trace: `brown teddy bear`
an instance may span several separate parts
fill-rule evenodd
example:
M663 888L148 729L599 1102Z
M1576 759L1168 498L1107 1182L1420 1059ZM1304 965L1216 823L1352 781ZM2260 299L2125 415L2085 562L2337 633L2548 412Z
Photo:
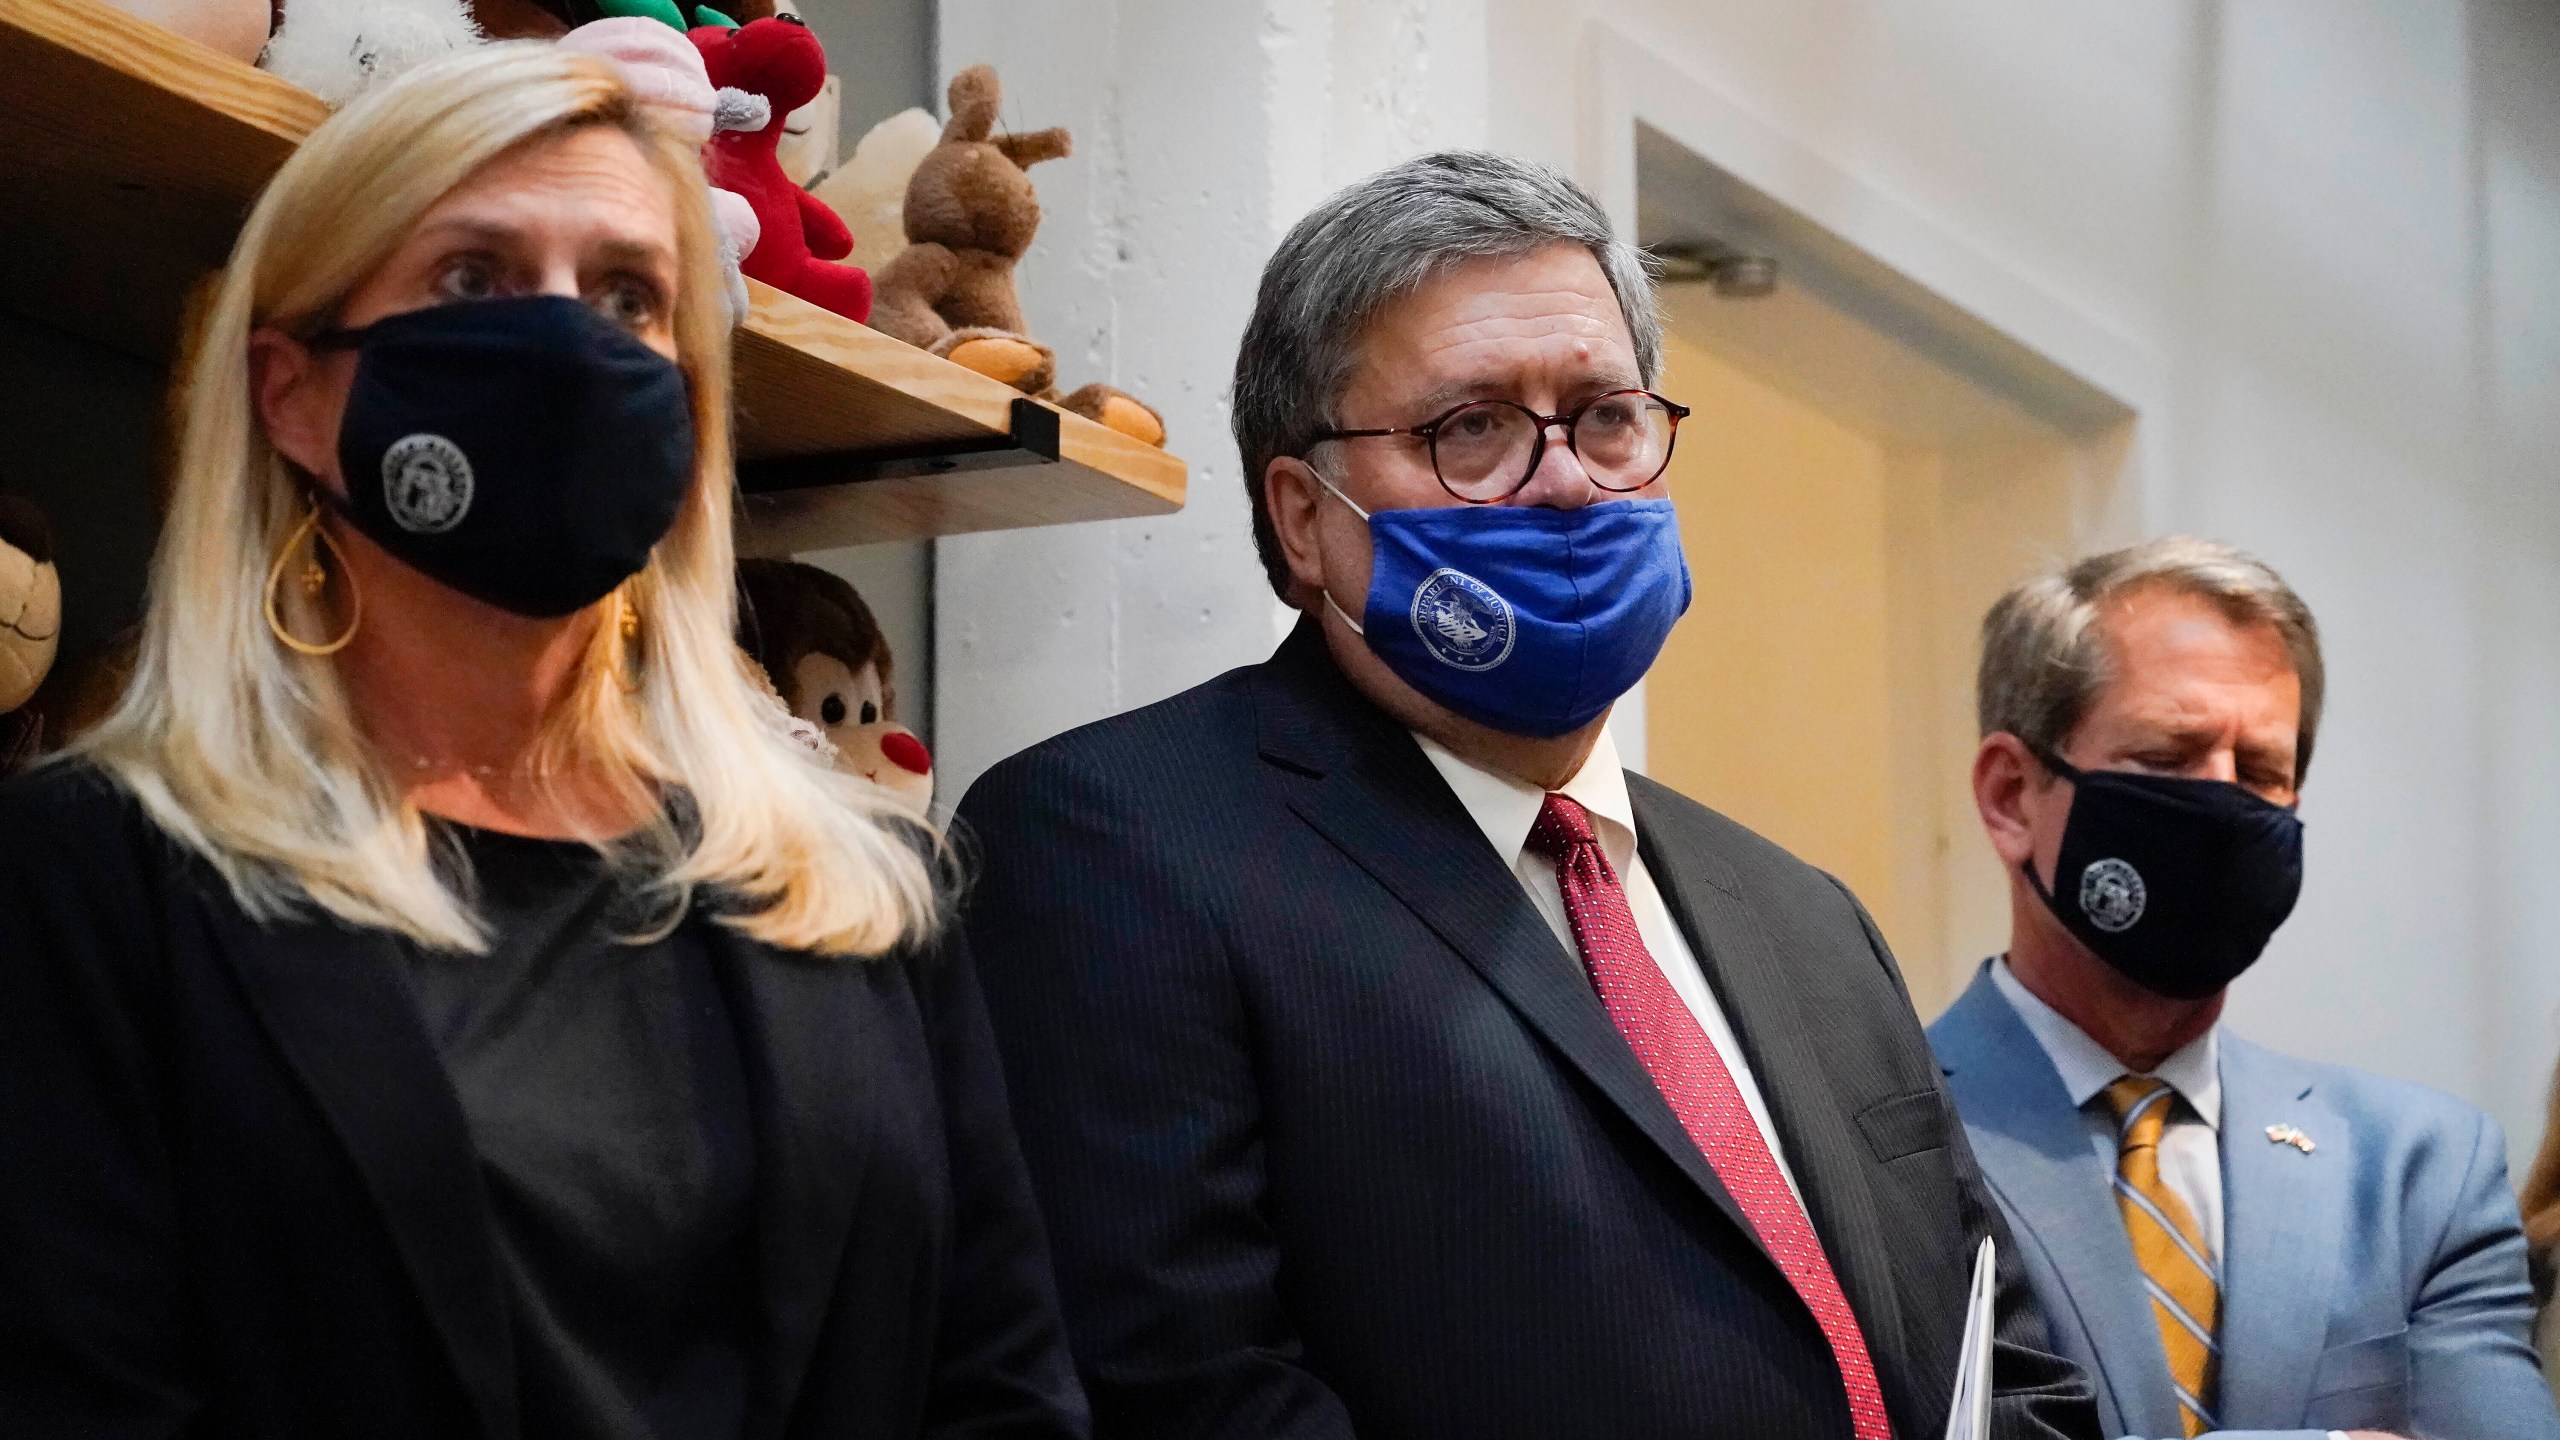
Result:
M921 816L930 806L934 790L931 756L921 741L897 720L893 659L880 625L856 590L840 577L817 567L793 561L750 559L739 562L740 609L739 641L795 716L817 729L834 748L836 767L878 783Z
M870 323L874 328L1153 445L1164 443L1162 417L1134 398L1108 385L1090 384L1062 397L1055 392L1055 352L1027 334L1013 273L1035 235L1042 214L1026 166L1069 155L1072 141L1064 129L996 135L1001 89L993 68L976 64L955 75L948 89L950 115L939 142L920 162L906 190L902 222L909 244L878 274Z

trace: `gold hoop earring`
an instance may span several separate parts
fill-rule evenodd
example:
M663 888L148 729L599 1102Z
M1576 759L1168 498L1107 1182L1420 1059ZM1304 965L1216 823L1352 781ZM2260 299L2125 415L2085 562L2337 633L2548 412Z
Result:
M357 634L362 618L362 594L352 571L345 566L343 555L320 525L321 511L315 500L303 521L292 531L272 562L263 593L263 609L266 623L279 642L299 654L316 657L330 656L345 648ZM320 562L319 549L324 543L339 555L339 571L345 578L350 599L350 616L345 631L330 641L313 643L294 636L281 618L276 590L297 550L302 548L307 538L310 550L299 580L307 600L315 601L327 585L328 573Z
M624 588L616 591L618 615L616 623L621 643L617 672L617 677L625 693L636 694L643 688L640 638L642 626L639 610Z

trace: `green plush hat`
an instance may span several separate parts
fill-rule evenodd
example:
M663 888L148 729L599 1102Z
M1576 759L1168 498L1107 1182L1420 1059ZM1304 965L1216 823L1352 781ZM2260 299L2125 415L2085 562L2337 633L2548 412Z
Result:
M637 17L655 19L680 30L706 26L734 29L739 28L736 20L708 5L679 3L679 0L596 0L596 7L604 18Z

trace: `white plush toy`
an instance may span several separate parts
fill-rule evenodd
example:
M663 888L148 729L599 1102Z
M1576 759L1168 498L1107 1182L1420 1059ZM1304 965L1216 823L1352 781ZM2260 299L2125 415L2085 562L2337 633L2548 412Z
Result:
M838 133L842 95L841 76L828 74L817 97L785 115L783 134L776 146L776 158L788 179L805 189L835 169L839 150Z
M857 265L876 276L905 247L904 206L909 182L927 154L940 140L943 124L922 108L910 108L876 123L857 144L851 157L814 187L813 193L841 216L855 237L856 248L844 263Z
M417 66L485 41L464 0L286 0L281 23L258 61L261 67L307 90L334 107L343 105L366 89Z

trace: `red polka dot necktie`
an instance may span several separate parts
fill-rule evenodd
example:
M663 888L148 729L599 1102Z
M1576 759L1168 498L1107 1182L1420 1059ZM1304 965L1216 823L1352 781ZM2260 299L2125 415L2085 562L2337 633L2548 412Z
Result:
M1891 1440L1891 1432L1871 1356L1818 1236L1779 1168L1723 1059L1645 947L1623 887L1579 802L1550 792L1527 841L1529 849L1554 861L1568 919L1589 974L1610 1016L1682 1124L1815 1318L1831 1347L1843 1381L1857 1440Z

